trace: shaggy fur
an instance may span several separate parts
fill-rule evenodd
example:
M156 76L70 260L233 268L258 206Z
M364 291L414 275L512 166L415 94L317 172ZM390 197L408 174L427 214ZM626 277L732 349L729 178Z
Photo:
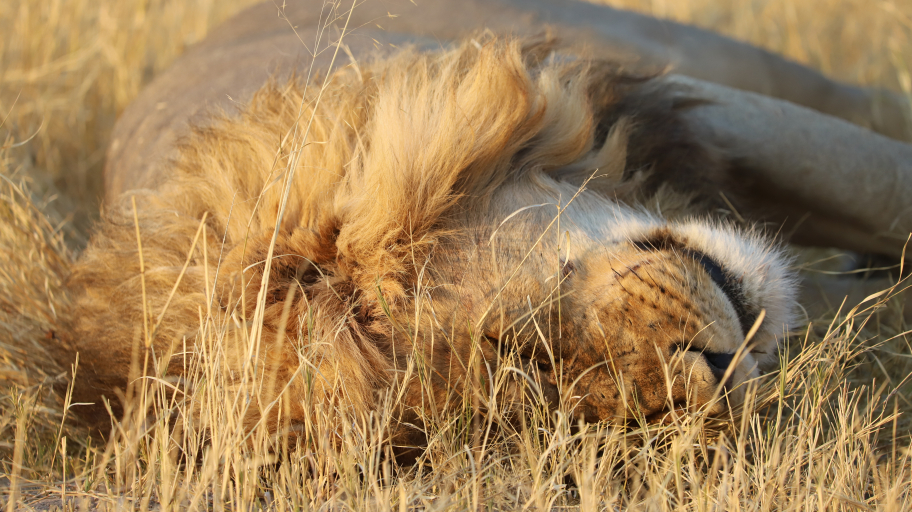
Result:
M171 362L169 373L179 376L206 336L200 330L202 316L221 317L220 350L238 375L252 364L274 383L259 399L267 401L285 389L291 423L307 423L312 403L332 404L364 415L393 383L400 383L402 421L415 424L420 406L446 409L453 390L461 394L474 368L513 364L531 375L548 401L573 398L572 409L587 421L659 414L673 407L727 409L711 400L723 383L732 390L773 361L778 337L791 319L794 284L781 255L762 237L717 223L686 218L715 208L716 188L728 178L727 162L690 136L676 112L685 108L657 79L625 73L610 63L557 56L549 44L493 40L438 52L404 51L393 57L334 73L325 88L296 79L265 85L241 113L220 115L185 139L169 176L158 189L132 191L109 209L68 283L78 296L67 339L82 361L74 401L98 403L126 388L146 345L155 358ZM285 209L270 262L267 258L279 209ZM264 304L261 332L251 331L259 300ZM757 319L762 320L745 351L738 350ZM525 390L503 390L503 396L520 402ZM132 199L143 246L140 259ZM89 414L107 415L98 406Z

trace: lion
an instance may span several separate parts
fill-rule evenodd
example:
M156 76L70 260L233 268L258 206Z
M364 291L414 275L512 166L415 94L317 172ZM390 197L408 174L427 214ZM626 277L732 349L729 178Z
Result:
M214 336L231 375L263 374L263 391L243 421L279 426L279 412L292 427L310 422L314 403L367 416L391 389L397 390L397 422L390 435L399 446L423 446L422 409L451 410L455 397L478 393L521 407L532 400L553 408L562 403L580 421L660 421L680 411L722 416L744 400L746 383L778 366L778 346L797 321L798 282L785 248L762 225L738 220L743 216L779 227L798 211L803 222L789 225L789 240L895 254L909 222L895 190L909 190L909 146L861 127L775 98L669 73L652 61L632 63L609 45L591 46L583 37L620 11L568 2L546 36L504 29L505 10L518 9L537 17L556 12L542 1L462 3L455 23L464 31L491 28L445 45L420 37L453 20L441 2L423 2L424 14L379 31L358 31L329 49L345 57L310 75L302 66L249 72L239 64L274 53L272 4L256 6L216 33L155 82L122 118L109 154L104 216L67 282L76 299L65 326L63 359L80 361L73 396L87 420L108 421L107 399L117 412L144 359L158 361L177 389L184 385L188 362L212 353L201 345ZM814 98L881 94L837 84L796 65L770 61L785 71L769 80L818 89ZM239 99L252 80L259 82L251 96L233 111L194 104L226 83ZM892 191L881 213L856 206L861 173L874 165L889 178L863 180L869 197ZM899 129L846 103L842 115L886 132ZM734 53L759 51L712 35L706 46L729 44ZM493 375L506 370L521 376L494 391ZM357 45L380 34L390 46L374 51ZM203 333L203 318L220 318L221 333ZM229 55L235 66L205 68ZM318 6L306 3L301 12L310 17Z

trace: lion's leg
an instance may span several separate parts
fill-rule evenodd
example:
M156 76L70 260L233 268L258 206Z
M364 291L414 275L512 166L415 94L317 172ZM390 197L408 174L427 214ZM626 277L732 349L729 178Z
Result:
M847 122L784 101L678 76L670 76L665 80L682 99L697 106L683 107L681 114L697 138L719 149L735 166L726 191L738 197L751 215L783 224L782 231L794 242L840 247L862 252L874 252L895 257L901 254L912 225L912 145L893 140Z

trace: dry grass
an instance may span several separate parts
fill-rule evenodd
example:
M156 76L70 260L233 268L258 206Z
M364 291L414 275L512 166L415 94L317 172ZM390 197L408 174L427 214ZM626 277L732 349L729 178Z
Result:
M26 173L41 177L41 191L61 191L59 210L73 216L79 230L86 231L98 208L104 152L116 117L154 75L163 69L187 46L201 39L211 27L253 2L249 0L198 0L191 2L172 2L160 0L97 1L89 0L53 0L42 2L11 0L0 11L0 119L6 118L0 133L9 133L17 142L28 139L30 143L11 153Z
M188 369L196 378L193 396L169 394L166 382L153 379L131 391L133 405L108 442L93 439L66 420L67 402L49 391L62 374L45 351L51 326L67 298L61 284L72 256L64 239L77 246L97 204L100 164L114 118L146 81L207 29L244 5L246 0L181 2L83 0L36 2L13 0L0 9L0 231L0 415L0 468L9 506L194 509L512 509L787 510L810 509L909 510L912 506L912 462L908 451L912 388L904 378L912 373L912 349L906 339L899 288L837 314L815 318L808 329L793 334L780 373L756 385L752 406L728 422L711 422L692 415L662 427L622 429L605 425L577 428L563 411L552 416L532 407L518 430L491 428L498 406L488 402L489 415L476 421L467 402L462 415L452 418L428 417L430 447L414 468L391 465L380 437L391 407L380 407L373 417L341 423L339 411L323 408L294 444L262 427L247 432L239 424L246 402L237 398L258 392L257 377L228 385L219 345L253 340L219 338L221 320L206 318L198 346L210 353L206 366ZM697 23L776 50L846 80L907 90L911 1L819 0L814 2L693 0L640 2L616 0L611 3ZM145 419L149 410L159 412L153 422Z

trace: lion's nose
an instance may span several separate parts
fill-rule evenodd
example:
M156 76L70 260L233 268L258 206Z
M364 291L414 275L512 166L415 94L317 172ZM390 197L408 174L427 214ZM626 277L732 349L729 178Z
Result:
M723 353L714 353L705 351L701 353L706 360L711 371L714 377L720 382L724 377L726 371L734 359L735 354Z
M735 357L735 353L717 353L708 351L704 349L693 347L689 347L687 351L703 357L716 380L721 382L725 374ZM681 350L680 345L675 345L673 351Z

